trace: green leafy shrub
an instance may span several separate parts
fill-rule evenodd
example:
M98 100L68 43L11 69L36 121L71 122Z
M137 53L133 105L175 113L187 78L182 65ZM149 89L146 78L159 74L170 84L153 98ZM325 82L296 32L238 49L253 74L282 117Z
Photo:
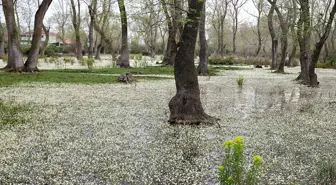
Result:
M318 163L317 168L316 180L317 179L316 185L335 185L336 183L336 163L334 162L330 159L326 160L324 160Z
M236 81L237 81L238 86L242 87L245 81L245 80L243 76L239 76Z
M332 69L336 69L336 57L335 59L331 59L325 62L318 62L316 67L318 68L322 68L329 69L327 68Z
M48 45L45 51L45 55L48 56L59 56L64 53L71 53L71 47L69 46L56 46L55 44L52 44Z
M93 68L94 60L95 59L89 58L84 60L86 60L86 63L89 69L92 69Z
M244 158L244 138L238 136L232 140L226 140L223 146L225 152L225 156L222 162L222 165L218 167L219 172L218 172L220 183L222 185L258 185L261 174L261 166L263 162L262 158L258 155L253 157L253 164L249 169L245 169Z
M75 59L71 57L64 57L63 59L65 64L70 63L72 66L75 62Z
M227 56L229 57L221 58L210 58L208 62L210 63L208 64L215 65L231 65L235 63L234 58L231 56Z

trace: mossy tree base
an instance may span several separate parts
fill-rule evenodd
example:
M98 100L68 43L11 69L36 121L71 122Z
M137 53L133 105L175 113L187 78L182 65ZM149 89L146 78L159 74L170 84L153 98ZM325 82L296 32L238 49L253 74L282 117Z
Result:
M200 101L198 94L186 93L180 92L182 93L177 93L171 100L169 103L170 115L168 122L171 124L195 125L203 124L212 125L216 123L220 119L217 119L206 114L204 111Z

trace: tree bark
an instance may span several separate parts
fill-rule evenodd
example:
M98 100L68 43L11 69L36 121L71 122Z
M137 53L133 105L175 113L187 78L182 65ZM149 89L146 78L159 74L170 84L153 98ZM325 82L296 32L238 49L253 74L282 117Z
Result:
M4 41L5 39L4 40L5 35L5 31L3 26L1 22L0 23L0 57L2 57L5 53L4 49L5 45L4 47L5 43Z
M23 70L24 66L23 61L23 57L20 48L19 37L19 33L18 29L16 25L14 10L14 5L12 0L2 0L3 11L5 16L7 29L8 41L8 62L4 70L8 71L19 72Z
M72 21L75 32L76 48L76 56L78 60L82 60L83 56L82 51L82 46L80 34L80 26L81 22L80 9L80 2L81 1L77 0L77 7L78 11L76 10L76 6L74 0L70 0L71 4L72 14Z
M177 52L178 48L178 41L176 40L180 40L179 38L177 39L177 38L182 31L183 27L181 19L182 17L181 13L182 5L182 1L178 0L175 0L172 8L171 9L171 14L169 14L166 2L165 0L161 0L161 3L167 20L168 28L168 38L166 52L162 63L168 65L174 65Z
M43 44L40 49L40 56L43 57L44 57L46 48L47 48L49 42L50 34L50 26L48 29L44 24L42 27L46 37L44 42L43 43Z
M128 39L127 20L126 9L124 4L124 0L118 0L118 4L120 12L121 19L122 33L122 46L120 51L120 55L116 64L122 68L126 68L130 67L129 60L129 56Z
M33 38L31 43L31 47L27 60L24 65L25 67L24 71L27 72L34 72L39 71L37 67L38 58L39 54L41 40L43 25L43 20L46 13L52 1L53 0L43 0L37 11L35 15L34 27L34 31Z
M263 6L263 0L259 0L257 6L258 11L257 24L257 28L258 44L257 49L255 55L258 56L261 50L262 44L261 26L261 18Z
M93 58L94 48L93 36L94 26L96 12L97 6L97 0L92 0L92 1L91 5L88 6L90 18L89 32L88 41L89 39L88 54L88 58Z
M271 69L276 69L277 67L277 58L278 44L278 40L276 38L275 30L273 24L273 16L275 9L275 4L273 3L271 3L271 7L268 14L268 26L272 41L272 64Z
M276 72L280 73L284 73L284 68L286 61L287 51L288 45L288 41L287 37L288 33L288 25L281 13L277 6L275 4L275 10L278 16L282 33L281 36L281 58L279 66Z
M208 53L206 36L205 29L206 14L205 9L206 9L205 4L206 4L206 0L204 0L204 3L201 15L199 29L199 41L200 45L199 58L199 64L197 70L199 72L197 73L202 75L207 74L209 73L208 66Z
M296 32L295 30L297 17L297 4L296 0L292 0L293 8L293 12L290 29L291 30L293 46L292 45L292 50L289 56L289 61L288 59L287 67L292 67L294 66L294 62L296 55L298 43Z
M235 53L236 53L236 37L238 29L238 10L235 6L234 8L235 14L233 20L233 38L232 42L233 40L233 45L232 52Z
M300 60L301 70L300 74L297 78L296 80L301 81L301 83L308 85L309 83L309 75L308 71L311 58L311 53L310 49L311 43L311 21L309 7L309 0L300 0L301 9L300 10L300 18L298 24L298 37L300 48Z
M319 59L320 54L323 47L331 31L333 21L336 11L336 0L335 2L331 12L328 20L327 25L322 36L319 41L315 44L315 48L312 55L311 62L309 66L309 79L310 83L308 84L312 87L316 87L319 86L319 82L318 82L316 73L315 72L316 65Z
M179 49L177 53L176 60L174 67L174 71L177 91L175 96L169 101L170 117L169 122L172 124L192 124L207 123L211 123L215 120L205 113L200 100L200 93L196 70L195 68L194 61L195 46L196 42L199 23L200 17L200 13L203 7L204 1L195 0L191 0L189 6L189 10L187 16L187 21L185 24Z

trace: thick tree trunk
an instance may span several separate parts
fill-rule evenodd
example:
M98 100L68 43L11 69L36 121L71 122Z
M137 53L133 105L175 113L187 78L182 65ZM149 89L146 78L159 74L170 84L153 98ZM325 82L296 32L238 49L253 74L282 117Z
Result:
M202 122L207 123L211 123L215 120L209 116L204 112L200 99L200 93L198 81L194 63L194 59L195 47L201 11L204 3L204 1L195 0L191 0L188 13L187 18L182 35L181 43L176 57L176 61L174 66L175 72L175 76L177 92L175 96L169 101L170 117L169 122L173 124L198 124Z
M300 60L301 70L300 74L297 78L296 80L301 81L302 85L303 84L309 85L309 68L311 57L310 45L311 43L311 22L309 8L309 0L300 0L301 9L300 10L300 18L298 24L298 37L300 48Z
M50 34L49 36L50 30L50 28L46 28L44 24L42 27L46 37L44 42L43 43L43 44L40 49L40 56L43 57L44 57L46 48L47 48L49 42Z
M120 55L117 62L117 65L123 68L127 68L130 66L129 61L129 56L128 39L127 20L126 9L124 4L124 0L118 0L118 4L120 12L121 19L122 33L122 44L120 52Z
M17 71L22 71L24 67L22 54L20 50L19 35L18 29L16 25L15 17L14 12L14 8L13 1L11 0L2 0L3 11L5 16L7 29L8 39L8 62L4 70L16 72Z
M23 69L27 72L32 72L39 71L37 67L38 58L39 54L41 39L42 34L43 20L46 13L52 1L53 0L43 0L37 11L35 15L34 30L33 38L31 44L31 48L26 62L25 63L25 69Z
M199 75L200 74L207 74L209 73L208 66L208 53L206 36L205 29L206 14L205 9L206 0L204 0L204 3L201 15L200 23L199 28L199 41L200 45L199 58L199 64L197 70Z

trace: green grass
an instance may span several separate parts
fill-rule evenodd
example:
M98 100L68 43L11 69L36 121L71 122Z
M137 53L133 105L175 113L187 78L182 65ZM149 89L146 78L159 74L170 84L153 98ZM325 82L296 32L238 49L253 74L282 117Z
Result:
M49 70L55 72L74 73L86 73L105 74L119 74L127 72L131 72L135 74L150 74L157 75L155 74L168 75L174 75L174 68L171 66L157 66L159 67L150 66L152 67L136 68L127 69L123 68L109 68L89 69L71 69L53 70Z
M130 72L134 74L154 75L174 75L174 67L172 66L148 66L150 67L136 68L132 68L128 69L122 68L109 68L89 69L69 69L53 70L49 70L55 72L75 73L82 73L101 74L119 74L127 72ZM220 68L209 66L209 69L210 75L216 75ZM236 70L242 70L240 69L236 68L238 69ZM235 69L230 69L233 70Z
M15 104L11 102L4 102L4 101L0 99L0 130L7 126L11 126L25 123L28 120L23 116L30 111L29 107L27 105L23 105Z
M0 87L13 85L21 83L41 82L48 83L63 83L86 84L105 84L118 83L117 76L113 76L93 74L89 74L72 72L68 72L62 71L64 72L54 71L43 71L38 73L12 73L0 72ZM155 80L166 79L168 78L148 77L136 77L137 80Z

